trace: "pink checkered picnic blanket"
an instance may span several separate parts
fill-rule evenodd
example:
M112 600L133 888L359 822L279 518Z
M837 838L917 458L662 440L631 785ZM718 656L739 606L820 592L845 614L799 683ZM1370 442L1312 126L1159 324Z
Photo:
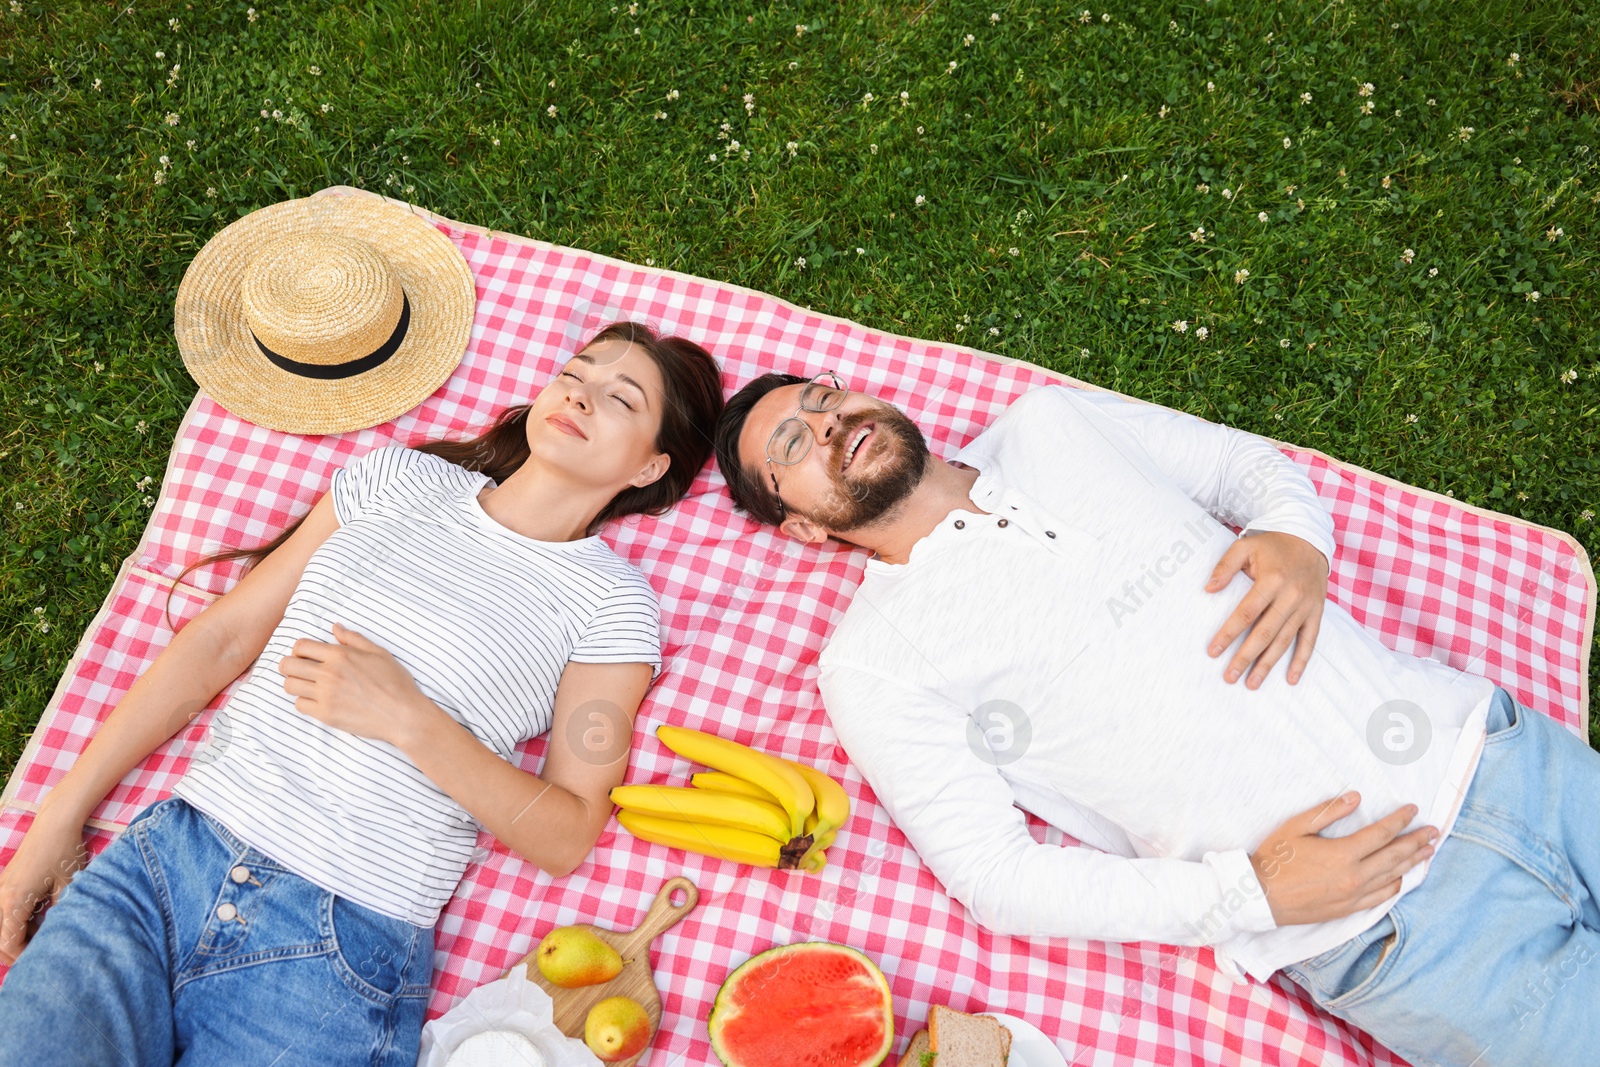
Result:
M1403 1064L1363 1033L1323 1013L1287 979L1236 985L1216 970L1210 949L995 936L979 928L920 862L838 746L816 689L816 657L863 575L864 552L839 546L804 548L733 513L719 474L708 467L672 514L613 523L603 536L648 575L661 597L666 669L640 712L629 781L685 783L693 768L655 741L652 729L663 721L702 728L811 764L844 781L856 808L820 875L767 871L643 843L611 823L580 870L557 881L482 834L479 853L438 924L432 1019L479 984L498 978L553 926L582 921L632 928L666 878L682 872L701 888L700 906L657 941L653 965L665 1012L645 1067L714 1063L704 1023L721 980L736 963L775 944L824 939L860 948L880 965L893 986L898 1055L933 1003L1021 1016L1053 1038L1069 1064ZM258 428L199 393L181 423L151 522L82 640L0 801L0 865L15 851L41 797L72 763L119 698L169 641L161 605L170 579L204 551L266 541L325 493L333 471L375 446L479 433L501 407L529 399L586 336L611 318L640 318L703 343L721 360L729 389L773 368L809 375L826 369L902 408L926 430L934 453L950 456L1026 390L1064 378L1038 367L960 347L891 335L737 287L480 229L422 213L457 243L477 279L478 311L466 357L450 379L421 405L390 423L342 435L306 437ZM1584 550L1568 535L1406 486L1304 449L1282 446L1306 471L1336 519L1339 543L1329 594L1392 647L1485 675L1586 737L1588 652L1593 626L1595 581ZM96 853L143 807L167 795L232 687L112 791L91 822L90 845ZM231 562L195 572L172 599L174 618L190 618L244 574ZM519 766L537 771L546 742L540 736L522 747ZM1039 840L1083 847L1030 816ZM322 195L371 195L337 187Z

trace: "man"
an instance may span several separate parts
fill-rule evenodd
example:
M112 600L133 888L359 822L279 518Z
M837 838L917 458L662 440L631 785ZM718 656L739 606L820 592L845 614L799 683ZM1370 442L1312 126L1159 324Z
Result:
M1486 678L1389 650L1325 596L1334 525L1302 472L1264 439L1167 409L1059 385L1029 391L948 462L931 456L919 428L898 410L825 374L811 380L769 373L733 396L718 427L717 461L740 508L805 543L835 539L871 550L863 581L821 657L820 689L841 743L924 862L982 926L1004 934L1213 945L1220 968L1264 981L1281 968L1327 1010L1365 1029L1416 1064L1576 1063L1599 1035L1600 917L1589 888L1600 884L1600 848L1586 822L1600 803L1600 757L1545 715L1524 709ZM1045 846L1032 840L1017 804L1104 851Z

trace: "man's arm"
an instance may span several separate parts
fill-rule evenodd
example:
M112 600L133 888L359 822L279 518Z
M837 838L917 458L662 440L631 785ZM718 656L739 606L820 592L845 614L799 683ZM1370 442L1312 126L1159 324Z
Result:
M1335 546L1333 521L1304 472L1263 437L1156 405L1136 402L1110 393L1054 386L1072 398L1089 404L1131 435L1179 488L1221 522L1241 528L1241 534L1269 531L1292 534L1314 545L1330 564Z
M825 665L820 676L822 695L840 741L898 827L950 896L961 902L980 925L996 933L1041 937L1077 937L1116 941L1154 940L1177 945L1210 944L1242 931L1272 929L1276 924L1249 855L1241 849L1208 853L1201 862L1154 858L1131 859L1086 849L1040 844L1033 839L1000 771L968 745L970 717L949 701L859 669Z
M1241 571L1254 583L1208 643L1208 653L1215 658L1249 631L1225 669L1224 680L1230 684L1249 672L1245 685L1256 689L1292 644L1295 650L1286 672L1286 682L1296 684L1309 662L1319 629L1334 546L1334 524L1304 472L1264 438L1182 413L1104 393L1050 386L1061 402L1088 404L1087 418L1104 417L1103 433L1123 436L1122 446L1140 447L1169 479L1219 521L1242 527L1241 536L1218 561L1206 585L1209 592L1220 592Z

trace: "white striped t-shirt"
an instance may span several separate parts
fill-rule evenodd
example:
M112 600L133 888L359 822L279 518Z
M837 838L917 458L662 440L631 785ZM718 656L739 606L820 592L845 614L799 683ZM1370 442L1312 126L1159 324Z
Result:
M245 680L216 714L209 737L173 790L251 844L317 885L384 914L432 927L470 862L480 824L390 743L335 729L297 710L277 666L302 636L332 643L335 620L387 648L415 678L421 690L500 756L509 760L518 744L551 728L556 687L567 662L649 662L660 673L659 611L655 593L643 574L595 536L567 542L543 542L518 534L487 515L476 496L493 478L432 455L394 444L375 449L335 472L330 490L340 527L311 555L282 619Z

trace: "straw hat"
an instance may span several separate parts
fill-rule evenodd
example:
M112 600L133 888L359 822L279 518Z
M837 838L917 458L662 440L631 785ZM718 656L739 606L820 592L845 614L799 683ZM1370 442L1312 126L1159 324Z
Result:
M262 208L231 223L212 237L191 262L177 291L174 333L187 369L206 392L234 414L267 428L303 434L332 434L379 425L417 406L448 379L464 355L476 308L474 279L456 246L434 226L402 208L375 198L340 196L295 199Z

